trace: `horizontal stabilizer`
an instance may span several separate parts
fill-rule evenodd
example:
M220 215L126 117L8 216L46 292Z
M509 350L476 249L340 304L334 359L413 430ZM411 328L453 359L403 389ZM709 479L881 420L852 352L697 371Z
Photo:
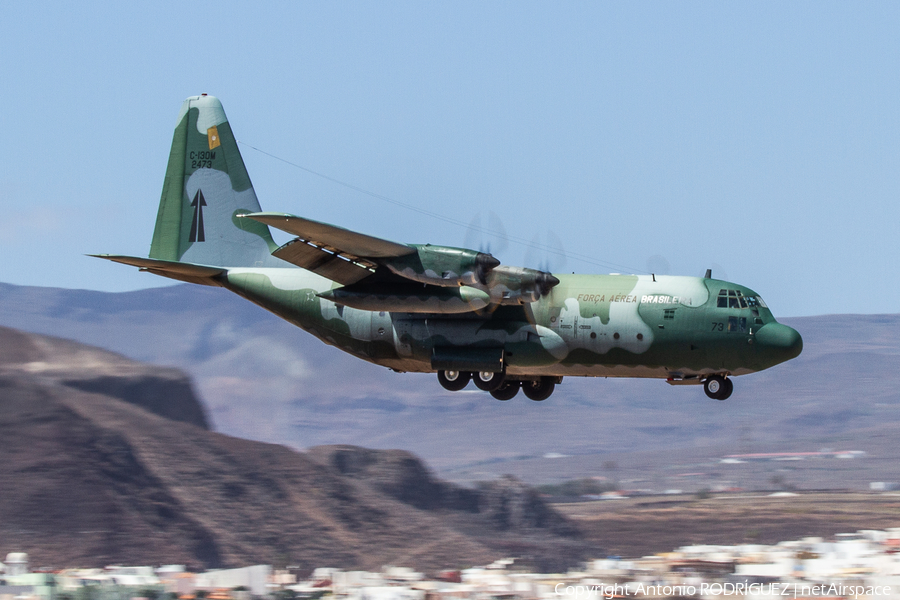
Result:
M222 268L175 261L118 255L101 254L90 256L104 259L119 263L138 267L143 271L147 271L159 275L186 282L219 287L220 283L214 278L225 273L226 269Z
M415 253L416 249L409 246L351 231L343 228L284 213L261 212L238 215L243 218L248 218L297 236L304 241L327 249L337 254L343 253L360 258L386 258L403 256Z

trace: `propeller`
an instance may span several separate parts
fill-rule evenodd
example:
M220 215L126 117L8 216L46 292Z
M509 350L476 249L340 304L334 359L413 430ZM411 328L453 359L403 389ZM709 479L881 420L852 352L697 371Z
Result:
M501 264L501 261L496 258L491 254L483 252L479 252L476 256L476 276L478 280L482 285L486 285L488 276L493 269Z
M475 214L471 221L465 236L465 248L477 249L482 253L490 255L500 255L508 248L510 239L502 220L496 213L489 211L484 215L480 212ZM565 270L566 258L564 246L558 235L552 231L547 231L543 237L539 234L535 234L530 243L521 243L526 246L523 266L528 267L538 265L539 270L550 272L555 271L559 272ZM487 269L488 273L496 264Z
M532 239L525 253L524 262L525 266L537 264L540 271L555 272L561 272L565 270L567 260L564 247L560 238L552 231L547 231L542 238L540 234L535 234Z
M490 210L484 218L481 213L476 213L470 223L465 238L465 247L478 250L486 254L502 254L508 246L508 235L500 217L495 213Z
M669 275L670 271L670 265L666 258L660 255L653 255L647 259L646 265L648 273L659 275Z
M480 283L488 286L491 272L502 263L492 255L492 250L499 254L509 246L509 239L501 219L493 212L488 212L485 217L480 213L476 213L471 222L465 240L466 247L481 250L476 257L476 275ZM560 280L551 273L551 269L563 269L566 261L565 254L561 240L555 233L547 231L544 242L537 234L527 246L525 257L525 265L538 263L537 256L540 252L546 256L540 262L540 269L513 267L513 271L533 282L533 289L539 297L548 294L553 287L559 284Z
M543 296L549 293L552 288L560 283L559 279L550 273L541 270L535 278L535 282L540 295Z

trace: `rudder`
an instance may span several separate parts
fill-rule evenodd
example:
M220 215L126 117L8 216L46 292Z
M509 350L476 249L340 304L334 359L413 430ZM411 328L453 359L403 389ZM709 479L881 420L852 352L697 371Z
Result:
M176 125L149 257L156 259L229 267L286 267L285 263L270 254L277 246L266 226L250 219L238 219L237 214L260 212L260 206L221 103L215 96L202 95L188 98L183 103Z

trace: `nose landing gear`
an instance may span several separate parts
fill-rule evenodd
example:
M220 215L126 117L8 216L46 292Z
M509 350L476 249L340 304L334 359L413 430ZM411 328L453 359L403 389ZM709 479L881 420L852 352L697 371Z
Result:
M709 398L722 401L730 397L733 391L733 383L730 379L720 375L710 375L704 382L704 391Z

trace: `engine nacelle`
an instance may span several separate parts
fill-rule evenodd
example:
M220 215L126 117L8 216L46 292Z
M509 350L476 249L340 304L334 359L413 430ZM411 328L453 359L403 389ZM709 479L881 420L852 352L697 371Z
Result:
M392 272L397 275L413 281L444 287L452 287L466 285L484 285L491 270L501 262L489 254L461 248L427 245L412 245L417 252L404 256L385 259L379 261Z
M338 288L318 294L318 296L341 305L362 310L375 311L418 313L459 314L484 309L490 304L490 297L486 292L469 286L445 287L430 286L426 287L417 284L384 286L385 285L357 285Z
M492 303L510 305L530 303L538 300L544 295L548 294L553 287L559 283L559 279L547 272L534 269L506 266L501 266L492 270L485 287L491 298Z

